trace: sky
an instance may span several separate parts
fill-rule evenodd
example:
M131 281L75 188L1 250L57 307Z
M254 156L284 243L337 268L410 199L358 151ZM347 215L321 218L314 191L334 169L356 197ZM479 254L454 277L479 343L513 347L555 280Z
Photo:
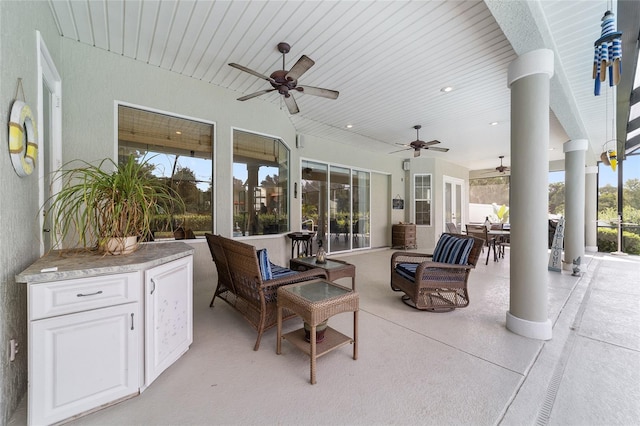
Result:
M624 161L623 174L623 182L625 182L629 179L640 179L640 155L633 155L635 156L630 156ZM618 179L618 169L614 172L611 168L600 163L599 168L599 178L598 176L599 188L609 184L612 186L617 187ZM550 172L549 177L549 183L564 182L564 171L559 172Z

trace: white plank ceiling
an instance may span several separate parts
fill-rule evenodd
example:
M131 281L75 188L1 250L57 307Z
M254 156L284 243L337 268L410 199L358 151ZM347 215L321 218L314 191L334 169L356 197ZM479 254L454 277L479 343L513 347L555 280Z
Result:
M286 58L287 70L305 53L317 63L299 79L299 84L338 90L341 96L336 100L295 93L301 113L289 117L299 133L324 137L385 154L398 149L398 144L415 140L414 124L422 124L421 140L439 139L449 153L422 152L422 156L438 156L474 170L498 166L498 155L505 155L505 165L509 165L509 118L510 92L506 85L507 65L516 58L516 39L508 40L484 1L348 1L48 0L61 36L238 92L238 97L271 87L268 82L228 66L231 61L267 75L282 67L282 58L276 47L279 42L288 42L292 47ZM526 2L544 17L538 24L549 37L546 42L556 53L556 68L567 80L562 96L563 111L551 111L551 160L563 158L562 143L578 136L589 139L595 153L599 153L604 142L613 137L606 106L613 108L613 93L594 98L591 70L594 40L600 36L600 20L608 5L605 1L546 0ZM244 102L270 102L281 106L282 113L289 115L276 91ZM410 151L389 155L392 161L413 156ZM454 89L447 94L440 90L448 85ZM561 117L573 116L573 124Z

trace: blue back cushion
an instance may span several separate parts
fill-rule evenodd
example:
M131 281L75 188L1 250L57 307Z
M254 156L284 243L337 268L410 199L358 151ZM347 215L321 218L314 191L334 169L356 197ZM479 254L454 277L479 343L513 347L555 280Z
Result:
M461 238L454 235L444 234L440 237L433 254L433 261L435 262L466 265L474 240L469 238Z
M270 263L268 257L267 249L261 249L257 251L257 252L262 280L264 281L271 280L273 277Z

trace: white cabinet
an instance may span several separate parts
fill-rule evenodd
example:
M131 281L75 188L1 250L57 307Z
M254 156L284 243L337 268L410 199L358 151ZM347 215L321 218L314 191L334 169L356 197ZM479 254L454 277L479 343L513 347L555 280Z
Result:
M118 290L126 287L130 295L139 294L140 284L140 272L90 279L77 279L33 285L30 289L30 311L33 320L29 324L29 423L38 425L54 423L113 401L137 394L139 390L139 342L142 322L137 297L128 299ZM114 299L127 303L110 306ZM50 312L64 314L51 317Z
M145 386L149 386L163 371L177 360L189 347L193 339L193 315L192 310L193 286L192 257L188 256L145 271L145 320L146 324L145 341Z
M138 394L184 353L192 343L193 315L193 248L180 241L154 244L144 244L135 252L126 256L97 256L92 253L79 252L65 257L53 252L38 260L16 277L16 281L28 284L28 421L30 425L46 425L64 421L108 406L121 400Z

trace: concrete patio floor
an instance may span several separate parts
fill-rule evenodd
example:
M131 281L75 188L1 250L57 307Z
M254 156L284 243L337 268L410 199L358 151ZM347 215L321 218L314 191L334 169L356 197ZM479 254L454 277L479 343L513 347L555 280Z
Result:
M354 362L349 344L317 360L317 385L309 385L309 358L284 341L282 355L275 355L276 328L266 331L258 352L252 350L257 335L241 316L220 300L208 308L215 281L215 269L197 272L194 287L194 341L189 351L139 396L71 422L72 425L254 425L261 424L308 425L404 424L446 425L640 425L640 257L591 254L583 261L580 279L567 273L548 272L549 316L553 324L553 339L546 342L521 337L505 329L505 316L509 306L509 249L504 260L479 265L470 275L470 307L447 313L436 314L409 309L389 287L389 264L392 251L384 249L338 257L357 266L357 289L360 295L359 338L359 359ZM352 314L346 313L331 318L330 325L348 335L352 333ZM10 425L26 425L26 404L24 400ZM302 323L297 318L285 323L286 330L299 327ZM350 286L349 278L338 281Z

